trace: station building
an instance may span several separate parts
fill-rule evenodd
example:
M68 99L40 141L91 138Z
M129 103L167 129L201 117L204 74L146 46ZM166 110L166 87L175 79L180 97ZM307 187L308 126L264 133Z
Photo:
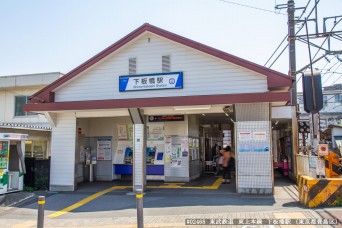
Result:
M273 162L279 154L276 140L283 134L290 135L291 118L290 95L289 89L294 81L291 77L170 32L149 24L144 24L98 54L32 96L30 104L25 105L25 111L43 113L52 126L51 143L51 162L50 191L74 191L79 183L85 181L108 181L131 178L134 172L133 187L146 185L146 179L161 180L168 182L189 182L201 176L203 172L210 171L213 154L212 148L214 144L232 146L236 159L236 190L240 193L272 194L274 185ZM272 127L284 126L277 130L284 133L272 135Z

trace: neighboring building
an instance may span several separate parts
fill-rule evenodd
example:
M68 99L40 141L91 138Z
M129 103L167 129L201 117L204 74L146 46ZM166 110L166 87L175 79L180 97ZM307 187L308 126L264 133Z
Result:
M342 84L335 84L335 85L323 87L323 109L319 111L320 117L320 123L321 131L325 131L328 127L330 125L341 125L342 123ZM308 120L309 118L309 114L304 111L303 94L301 91L299 94L298 92L298 100L300 116L300 119L304 120Z
M188 182L201 176L203 164L209 164L211 157L206 158L205 148L209 145L209 138L215 134L215 126L222 132L226 132L223 139L233 138L233 146L237 159L237 193L272 194L274 189L272 149L272 123L277 126L291 126L291 107L286 105L290 100L290 88L293 82L293 78L283 74L148 24L143 25L56 81L33 95L30 104L25 105L25 110L45 114L52 126L52 141L50 187L50 191L74 191L77 187L77 183L87 179L105 180L122 179L134 173L133 188L137 189L146 186L146 178L177 182ZM87 165L90 171L86 170Z
M29 102L29 97L44 87L62 76L62 74L58 72L51 73L46 73L34 74L20 75L4 76L0 77L0 133L15 133L28 134L30 139L26 141L25 157L34 157L38 159L46 159L50 155L51 127L44 114L31 113L23 111L23 106Z

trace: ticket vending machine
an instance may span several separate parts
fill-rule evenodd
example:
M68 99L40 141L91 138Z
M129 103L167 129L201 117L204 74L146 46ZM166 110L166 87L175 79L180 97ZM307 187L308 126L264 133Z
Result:
M0 133L0 194L3 194L11 192L23 190L23 183L24 174L26 173L24 159L25 144L25 140L28 140L28 135L26 134L4 133Z

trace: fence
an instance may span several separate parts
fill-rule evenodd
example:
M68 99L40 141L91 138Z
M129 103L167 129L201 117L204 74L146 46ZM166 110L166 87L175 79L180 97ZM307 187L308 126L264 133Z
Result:
M27 186L33 187L37 189L47 189L49 188L50 166L50 156L49 159L44 159L44 160L33 158L25 158L26 173L24 177L24 185Z

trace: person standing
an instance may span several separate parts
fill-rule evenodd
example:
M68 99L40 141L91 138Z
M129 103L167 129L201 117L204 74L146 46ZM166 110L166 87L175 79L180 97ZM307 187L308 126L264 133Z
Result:
M218 155L216 161L217 166L216 169L215 176L219 176L221 172L223 169L223 154L224 150L220 150L218 153Z
M233 156L231 151L231 147L229 146L227 146L227 147L223 154L223 162L222 166L223 168L223 184L228 184L230 183L231 175L231 171L233 171L235 166L235 160Z

